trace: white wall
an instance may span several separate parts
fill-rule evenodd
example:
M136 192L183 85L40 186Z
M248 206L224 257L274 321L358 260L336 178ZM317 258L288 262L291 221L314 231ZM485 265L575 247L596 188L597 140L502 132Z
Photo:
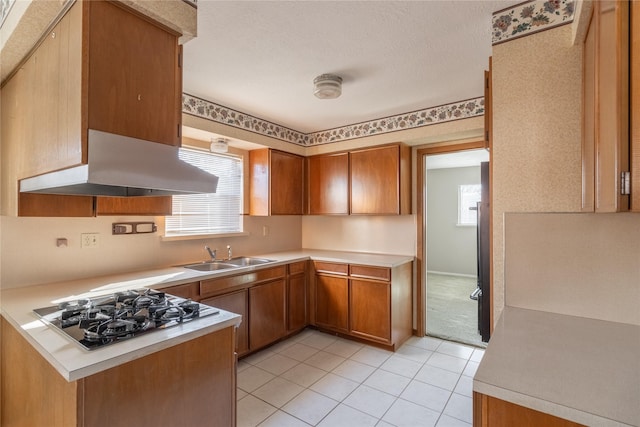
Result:
M572 45L572 27L566 25L493 46L493 141L492 154L493 184L492 188L493 232L493 321L497 323L504 304L504 213L509 212L578 212L581 208L581 139L582 45Z
M161 225L164 218L142 217L55 218L24 218L4 216L0 218L2 233L1 250L1 285L3 289L38 284L169 266L204 260L208 258L204 245L219 249L222 254L226 249L226 245L231 245L235 255L256 255L264 253L301 249L301 216L244 217L245 230L250 235L224 238L171 241L163 241L159 233L131 235L111 235L111 222L156 220ZM80 233L99 233L99 246L95 248L80 248ZM68 239L68 247L56 247L56 239L63 237ZM269 234L265 237L262 232L264 226L268 226Z
M302 247L307 248L330 250L354 251L415 256L416 252L416 215L402 215L400 216L302 216Z
M480 184L480 166L473 167L452 168L428 170L426 182L427 188L426 204L427 240L427 270L431 271L462 275L477 276L477 228L468 226L458 226L458 185Z

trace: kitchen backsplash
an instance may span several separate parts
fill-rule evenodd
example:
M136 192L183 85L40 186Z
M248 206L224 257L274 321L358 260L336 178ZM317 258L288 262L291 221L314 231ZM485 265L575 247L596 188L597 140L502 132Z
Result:
M506 305L522 308L640 325L640 311L638 307L640 300L640 215L632 213L596 214L573 213L506 213L505 218L505 289Z
M2 240L0 271L1 285L3 289L132 271L176 265L205 260L208 256L204 248L205 244L225 252L226 245L231 245L235 255L248 255L297 249L301 248L301 216L244 217L245 230L250 235L224 238L196 240L161 241L161 233L126 235L111 235L112 222L127 221L150 221L154 218L142 217L54 218L25 218L2 216L1 220ZM81 233L98 233L98 247L80 248ZM57 238L67 238L69 244L65 247L56 247ZM263 227L268 227L268 235L263 237ZM161 222L163 218L157 218L156 222Z
M0 218L2 234L0 273L2 288L11 288L125 272L170 266L205 260L208 256L203 246L208 245L224 253L226 245L231 245L235 255L254 255L305 248L397 254L414 256L416 247L414 215L398 216L340 216L336 217L316 216L298 216L244 217L246 235L233 237L190 240L163 241L160 233L125 235L111 235L112 222L155 220L147 217L49 218L25 218L4 216ZM91 248L80 248L80 239L82 233L98 233L98 246ZM56 247L57 238L67 238L67 247ZM161 230L163 217L155 219Z

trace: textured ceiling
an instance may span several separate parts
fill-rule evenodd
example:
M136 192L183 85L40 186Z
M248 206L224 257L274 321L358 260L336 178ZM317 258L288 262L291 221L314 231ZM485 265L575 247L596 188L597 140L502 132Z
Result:
M491 54L491 16L493 12L518 3L514 1L224 1L199 0L198 5L198 36L184 45L184 92L305 133L319 131L468 99L483 95L483 74ZM321 73L333 73L343 77L343 93L339 99L321 100L313 96L313 79Z

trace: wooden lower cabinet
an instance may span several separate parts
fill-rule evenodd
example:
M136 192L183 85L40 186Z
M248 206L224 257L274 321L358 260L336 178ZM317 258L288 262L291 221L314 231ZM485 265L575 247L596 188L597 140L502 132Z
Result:
M172 295L187 299L190 299L194 301L200 301L199 292L199 282L193 282L191 283L177 285L166 288L161 289L161 291L166 293Z
M237 349L239 357L258 350L308 326L307 293L307 260L286 265L255 270L249 273L204 280L200 282L200 302L215 307L242 315L242 322L237 333L238 340ZM170 293L170 288L163 289Z
M348 309L349 299L349 285L347 277L338 277L321 274L316 274L315 279L315 319L316 325L341 332L349 332L349 321Z
M285 280L276 281L251 287L249 291L249 344L251 349L257 349L265 346L285 336L286 334L286 325L285 312L286 308L285 287Z
M475 392L473 394L473 423L474 427L510 427L514 426L523 427L537 427L541 426L550 427L584 427L583 425L545 413L528 408L487 395Z
M247 289L201 300L202 303L207 305L238 314L242 315L242 321L240 325L237 329L236 338L236 350L239 356L245 355L249 351L249 347L248 310L248 306Z
M352 279L350 291L350 310L349 314L351 333L362 338L379 341L385 343L390 343L391 337L391 283L387 282L369 281L364 280Z
M308 323L307 296L307 282L306 271L305 273L290 276L287 281L287 333L298 331L306 327Z
M412 263L406 263L393 268L322 262L314 262L315 294L315 325L322 329L326 329L361 339L380 344L392 350L399 348L412 334Z
M76 381L68 382L2 317L2 372L1 393L2 407L0 426L32 426L67 427L72 426L113 427L139 425L210 425L229 427L236 425L236 359L234 353L234 327L229 327L120 365Z

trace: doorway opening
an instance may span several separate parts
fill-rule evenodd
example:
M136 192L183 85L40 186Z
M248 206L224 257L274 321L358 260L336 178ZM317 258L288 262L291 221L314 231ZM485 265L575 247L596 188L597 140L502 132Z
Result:
M423 173L424 180L423 191L424 236L423 273L426 295L426 334L432 336L478 346L485 346L488 333L480 333L483 325L483 303L489 303L487 298L482 299L482 269L489 271L488 263L482 268L480 260L488 261L487 249L481 246L481 228L488 236L488 208L482 218L482 201L488 203L488 152L482 149L426 154ZM489 279L487 277L485 295L488 296ZM488 309L484 315L488 316Z

